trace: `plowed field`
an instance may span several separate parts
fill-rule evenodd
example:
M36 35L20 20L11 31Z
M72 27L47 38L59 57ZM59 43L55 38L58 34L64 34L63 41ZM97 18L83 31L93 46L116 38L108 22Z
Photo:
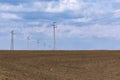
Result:
M0 80L120 80L120 51L0 51Z

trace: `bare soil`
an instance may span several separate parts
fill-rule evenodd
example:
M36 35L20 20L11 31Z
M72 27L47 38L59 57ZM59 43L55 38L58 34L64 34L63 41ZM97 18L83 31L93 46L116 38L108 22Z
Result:
M0 80L120 80L120 51L0 51Z

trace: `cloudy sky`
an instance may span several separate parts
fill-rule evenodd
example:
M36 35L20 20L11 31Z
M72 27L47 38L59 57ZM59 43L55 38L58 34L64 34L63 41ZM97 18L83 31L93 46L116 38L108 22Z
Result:
M103 49L101 50L108 49L120 49L120 0L0 0L0 49L10 49L10 34L11 30L15 30L15 35L14 39L15 43L15 49L28 49L27 46L27 36L30 36L30 44L29 49L53 49L53 22L56 22L56 27L57 25L56 31L57 49L80 50L87 50L96 49L94 50ZM38 39L39 41L39 45L37 45Z

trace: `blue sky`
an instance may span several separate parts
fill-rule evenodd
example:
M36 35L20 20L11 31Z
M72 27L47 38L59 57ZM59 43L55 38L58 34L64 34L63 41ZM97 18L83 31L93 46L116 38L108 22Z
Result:
M1 50L6 49L10 49L10 34L11 30L15 30L15 38L14 36L15 44L15 49L28 49L27 46L27 36L30 36L30 45L29 49L41 49L39 50L48 49L53 49L53 29L52 25L55 21L57 26L56 31L57 49L60 50L107 50L113 50L120 49L120 0L0 0L0 48ZM39 48L37 45L37 40L39 40Z

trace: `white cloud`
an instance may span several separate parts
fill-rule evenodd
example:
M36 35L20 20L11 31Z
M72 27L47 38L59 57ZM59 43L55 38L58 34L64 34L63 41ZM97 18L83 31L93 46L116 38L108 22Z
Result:
M120 39L119 31L120 29L119 25L114 26L106 25L93 25L85 28L81 28L82 31L85 32L83 31L87 32L85 35L89 36L87 37L92 36L90 37L94 36L92 37L105 38L111 38Z
M5 4L1 4L0 2L0 11L10 11L17 12L15 11L19 12L24 11L24 12L29 11L27 12L34 11L38 11L53 12L63 12L67 10L75 11L78 10L84 6L84 3L79 1L80 0L61 0L57 2L55 1L47 2L43 2L37 1L30 3L26 3L17 5Z
M60 0L58 1L51 1L47 2L35 1L31 3L32 2L26 3L22 3L17 5L7 4L1 4L0 2L0 11L16 12L39 12L41 11L46 12L57 13L71 11L72 14L75 15L83 15L87 17L92 16L94 16L106 13L107 12L105 8L107 7L105 6L109 3L99 3L99 1L95 3L90 3L86 1L87 2L85 2L81 0ZM108 9L108 11L110 10L112 9Z
M46 9L47 12L63 12L68 10L73 11L79 10L85 5L83 3L78 0L61 0L58 2L52 2L48 3L48 5Z
M82 38L94 37L103 38L111 38L116 40L120 40L120 36L119 33L120 29L119 25L97 25L99 24L87 26L81 27L74 26L61 24L56 25L59 26L56 29L56 34L57 38L65 39L66 38L75 38L73 37ZM43 37L53 37L53 29L52 27L48 27L48 25L43 25L40 27L37 26L33 27L5 27L7 28L2 27L0 28L0 32L3 33L7 33L11 31L11 30L15 30L17 36L17 33L19 33L24 37L21 39L27 39L25 38L29 35L35 36L33 35L39 34L46 35Z
M72 19L73 22L81 22L86 23L91 21L93 19L89 18L75 18L77 19Z
M58 25L59 27L57 33L58 35L59 33L59 37L63 38L61 37L76 37L80 38L84 37L85 38L92 37L105 38L109 38L120 39L120 37L119 33L120 29L119 25L114 26L116 25L112 26L108 25L99 25L95 24L97 25L85 26L87 27L83 26L85 27L80 27L65 25Z
M1 4L0 2L0 10L3 11L23 11L24 10L23 5L24 4L16 5L5 4Z
M0 13L0 18L9 20L10 19L23 19L21 17L15 14L11 13Z
M29 25L37 25L41 24L37 21L32 21L27 23Z
M115 2L120 3L120 0L114 0Z
M25 3L23 4L16 5L6 4L0 4L0 11L4 11L15 12L28 12L41 10L38 8L40 8L40 4L32 3L34 4L26 3L28 4ZM38 7L38 5L39 5L39 6Z
M100 14L103 14L107 12L106 10L110 11L111 9L111 8L108 10L108 9L103 9L106 7L106 3L101 4L95 3L89 3L78 0L61 0L58 2L53 1L47 2L41 2L39 1L31 3L26 3L17 5L7 4L1 4L0 2L0 11L6 11L2 13L0 13L0 18L5 19L21 19L21 17L16 14L12 13L9 13L9 11L12 12L27 12L38 11L51 12L55 13L67 11L71 11L71 13L78 13L82 14L88 17L82 18L71 19L75 22L82 22L86 23L92 20L91 15L95 16L96 17L94 14L95 14L101 17ZM119 33L120 29L119 25L107 26L109 25L95 25L80 27L73 26L69 25L65 25L61 24L62 25L58 25L57 32L58 37L62 38L63 37L90 37L94 36L103 38L104 37L108 37L118 39L120 39ZM18 28L19 30L17 31L25 34L36 33L42 33L46 35L47 36L52 36L52 28L50 27L46 27L49 25L42 25L42 27L32 27ZM115 17L120 17L120 11L119 9L113 12ZM31 22L26 25L39 25L39 22ZM23 26L25 25L23 21L22 23L24 24ZM5 30L1 31L2 32ZM5 13L6 12L8 13ZM8 29L9 31L9 28Z
M119 18L120 18L120 9L118 9L114 11L114 17Z

